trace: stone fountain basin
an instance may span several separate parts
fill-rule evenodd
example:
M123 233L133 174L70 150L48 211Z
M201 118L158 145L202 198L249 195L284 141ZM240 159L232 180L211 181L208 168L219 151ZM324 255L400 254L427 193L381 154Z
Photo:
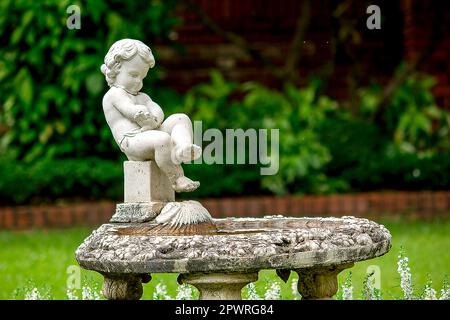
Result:
M111 223L102 225L90 235L76 251L76 259L83 268L105 273L137 274L156 273L241 272L256 272L263 269L298 269L339 265L375 258L388 252L391 246L391 235L384 226L366 219L347 216L340 218L296 218L277 216L269 216L262 218L237 218L213 219L218 230L208 230L196 235L172 235L160 230L155 223Z

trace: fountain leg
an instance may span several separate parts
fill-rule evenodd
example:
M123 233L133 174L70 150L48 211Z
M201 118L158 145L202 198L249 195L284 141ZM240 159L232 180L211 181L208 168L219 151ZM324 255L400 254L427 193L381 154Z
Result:
M184 274L180 275L180 281L195 286L200 292L199 300L242 300L241 291L244 286L252 282L257 281L258 277L257 271L252 273L198 273Z
M331 299L337 293L338 287L337 276L342 270L353 267L353 263L348 264L326 267L298 269L295 270L299 276L298 285L298 290L304 300L319 299Z
M143 292L142 283L146 283L151 280L151 276L148 274L116 274L106 273L103 274L104 278L103 289L103 294L107 299L112 300L139 300L141 297Z

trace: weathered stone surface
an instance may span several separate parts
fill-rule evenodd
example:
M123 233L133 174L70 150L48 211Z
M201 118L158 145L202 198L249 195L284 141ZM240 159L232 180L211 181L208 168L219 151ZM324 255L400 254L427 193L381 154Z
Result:
M142 282L146 283L151 280L151 276L146 274L142 275L134 274L108 274L104 274L103 294L106 298L112 300L139 300L143 294Z
M243 287L250 283L258 280L258 275L257 271L252 273L201 273L181 274L179 278L180 282L194 285L200 292L199 300L241 300L241 291Z
M391 247L391 236L388 230L383 226L369 220L351 217L333 218L286 218L277 216L262 218L243 218L213 219L218 230L200 235L179 236L167 235L152 235L152 229L158 226L154 223L132 224L104 224L90 235L78 249L76 253L77 262L84 268L104 272L127 273L149 273L236 272L251 272L263 269L303 269L311 267L335 266L373 258L385 254Z
M127 203L117 204L115 213L110 220L110 222L117 223L136 223L147 222L152 220L160 213L162 209L166 204L165 202L144 202L140 203Z
M298 269L294 270L298 273L299 278L298 283L298 290L303 300L320 299L330 299L337 293L338 287L337 275L343 270L352 267L354 263L350 263L341 265L324 267L317 267Z

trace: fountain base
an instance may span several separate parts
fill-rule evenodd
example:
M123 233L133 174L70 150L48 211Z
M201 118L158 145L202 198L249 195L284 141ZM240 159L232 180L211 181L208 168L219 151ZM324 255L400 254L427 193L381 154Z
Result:
M202 300L241 300L241 291L243 287L250 283L258 280L258 275L257 271L252 273L197 273L181 274L179 277L179 282L193 285L199 290L200 294L199 299Z
M383 226L369 220L353 217L331 218L291 218L276 216L261 218L240 218L212 219L212 225L204 224L198 234L174 234L157 223L116 223L104 224L90 235L76 251L76 259L83 268L96 271L105 275L105 296L109 299L136 299L139 295L138 283L148 278L148 274L157 273L181 273L180 281L194 285L201 291L201 299L239 299L240 288L257 279L257 273L264 269L274 269L285 281L292 270L299 274L298 290L304 299L329 299L337 292L337 274L343 270L352 267L355 262L375 258L388 252L391 246L391 236L388 230Z

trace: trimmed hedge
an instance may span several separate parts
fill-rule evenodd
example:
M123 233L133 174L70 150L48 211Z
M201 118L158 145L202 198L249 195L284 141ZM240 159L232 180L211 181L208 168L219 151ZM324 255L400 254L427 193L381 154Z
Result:
M7 161L4 160L0 161L0 203L5 204L15 204L39 202L52 202L58 199L78 198L89 199L123 199L123 172L121 162L90 158L84 159L50 160L39 162L35 164L29 164Z

